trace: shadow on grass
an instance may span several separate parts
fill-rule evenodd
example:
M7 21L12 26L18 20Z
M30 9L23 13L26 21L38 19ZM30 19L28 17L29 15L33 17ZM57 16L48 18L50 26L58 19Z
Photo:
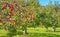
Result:
M31 33L27 35L29 36L27 37L60 37L60 35L53 34L43 33Z
M5 36L1 35L0 37L9 37L18 35L22 35L23 33L20 31L18 31L12 35L9 34L11 33L7 33Z
M8 37L6 36L0 36L1 37Z
M23 34L20 30L19 32L18 30L17 35L22 35Z
M48 30L45 32L53 32L52 30ZM55 32L60 32L60 30L58 31L57 29Z
M60 37L60 35L49 33L29 33L28 32L27 37ZM19 36L24 34L20 31L18 31L16 35L20 35ZM11 37L7 35L9 34L6 35L8 36L0 36L1 37Z
M56 32L60 32L60 31L56 31Z

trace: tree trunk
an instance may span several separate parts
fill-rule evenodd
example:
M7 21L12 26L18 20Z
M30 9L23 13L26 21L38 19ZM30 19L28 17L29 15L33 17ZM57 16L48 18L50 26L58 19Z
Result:
M26 34L27 34L27 27L25 26L23 26L23 35Z
M53 32L57 31L56 30L56 27L54 25L53 27Z

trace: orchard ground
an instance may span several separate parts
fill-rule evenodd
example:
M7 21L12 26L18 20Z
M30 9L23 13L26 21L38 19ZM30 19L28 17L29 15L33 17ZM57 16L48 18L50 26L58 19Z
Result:
M21 30L18 30L18 31L15 36L12 37L60 37L60 28L58 28L60 27L56 28L56 32L52 32L52 28L50 27L47 31L46 28L42 27L44 28L40 27L36 27L38 28L27 28L28 30L27 29L28 33L27 35L23 35ZM9 37L8 34L9 33L5 30L0 30L0 37Z

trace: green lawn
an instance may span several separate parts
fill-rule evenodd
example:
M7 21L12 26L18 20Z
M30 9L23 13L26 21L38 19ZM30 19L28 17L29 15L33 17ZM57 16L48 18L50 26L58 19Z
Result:
M60 28L58 28L57 27L56 32L52 32L52 28L49 28L48 32L45 28L36 27L38 28L33 29L35 28L28 28L28 34L26 35L22 35L22 32L20 31L18 31L16 36L14 37L60 37ZM7 31L3 30L0 30L0 37L7 37L8 36Z

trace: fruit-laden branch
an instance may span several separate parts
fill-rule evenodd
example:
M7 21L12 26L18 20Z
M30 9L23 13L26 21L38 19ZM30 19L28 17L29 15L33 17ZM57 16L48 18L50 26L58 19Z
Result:
M10 12L8 14L6 18L8 19L14 29L16 29L16 26L13 19L11 18L14 13L13 14L14 6L8 2L6 2L4 6L3 5L2 10L6 9L6 7L9 7L10 8ZM2 20L1 19L1 21L2 21Z

